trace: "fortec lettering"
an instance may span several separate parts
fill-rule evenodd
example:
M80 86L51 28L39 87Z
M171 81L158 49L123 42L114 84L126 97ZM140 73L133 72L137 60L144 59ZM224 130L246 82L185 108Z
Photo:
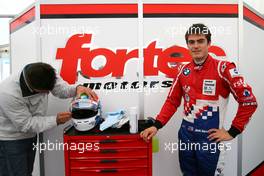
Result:
M89 78L92 77L104 77L110 75L113 77L123 77L125 65L129 59L138 59L138 49L134 49L130 51L127 49L117 49L114 51L110 49L106 48L99 48L83 47L90 44L91 46L92 34L76 34L69 38L66 44L65 48L58 48L57 50L56 59L61 59L62 61L61 73L60 74L64 80L71 84L75 83L77 79L77 72L78 62L80 58L80 67L82 75ZM160 72L171 78L175 76L177 72L177 68L170 66L170 63L189 62L191 61L191 56L186 48L178 46L172 46L165 49L156 47L157 41L152 41L144 50L144 76L158 76L159 72ZM94 69L92 66L92 61L98 56L102 56L106 58L106 63L103 68L99 69ZM209 52L213 53L217 56L226 56L225 52L220 47L214 46L210 46ZM155 58L157 59L157 67L154 66Z

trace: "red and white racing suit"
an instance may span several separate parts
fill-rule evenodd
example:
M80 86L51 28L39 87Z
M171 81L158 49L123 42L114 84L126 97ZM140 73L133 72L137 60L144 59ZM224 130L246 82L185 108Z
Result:
M234 63L221 60L217 60L208 55L206 61L201 65L197 65L193 62L179 66L179 72L175 79L167 98L160 112L157 117L154 125L158 128L160 128L166 124L180 106L182 97L184 100L184 106L183 119L179 133L179 141L186 144L194 143L198 143L202 145L216 143L208 140L208 130L214 128L222 128L224 121L226 108L228 97L231 92L239 105L236 115L233 120L231 127L227 132L233 137L234 137L243 131L250 118L255 111L257 106L256 98L253 94L250 86L245 83L244 79L239 73ZM222 174L222 168L220 167L218 162L220 151L215 152L193 149L191 150L179 150L180 165L184 175L209 175Z

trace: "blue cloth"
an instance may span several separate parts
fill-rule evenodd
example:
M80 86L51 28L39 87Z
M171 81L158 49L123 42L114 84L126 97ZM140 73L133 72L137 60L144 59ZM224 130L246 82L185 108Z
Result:
M33 144L36 145L37 137L25 139L20 140L16 140L4 141L0 140L0 176L32 176L32 173L33 169L36 150L33 150L34 147Z
M122 119L124 114L124 110L117 110L119 111L111 112L106 113L106 118L104 122L100 125L100 130L102 131L110 127L111 127L117 123Z
M182 149L179 149L179 158L180 166L184 176L214 176L216 172L220 172L217 174L221 175L221 170L217 169L217 165L220 153L220 150L216 146L217 144L213 141L209 141L208 136L207 130L211 128L218 128L218 123L214 121L220 118L212 118L207 120L198 119L193 123L183 120L178 134L178 138L180 142L178 146L183 145ZM191 148L190 146L196 146L194 145L201 146L195 149L195 147ZM207 145L208 149L201 147ZM210 150L210 146L212 147Z

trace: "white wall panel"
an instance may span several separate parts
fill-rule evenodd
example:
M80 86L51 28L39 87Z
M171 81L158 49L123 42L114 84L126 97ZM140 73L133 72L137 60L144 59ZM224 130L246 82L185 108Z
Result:
M36 43L35 26L36 22L34 21L26 26L19 29L11 34L10 42L11 50L10 48L11 56L11 71L13 75L13 73L17 73L27 64L33 62L40 61L40 58L37 58L37 53L36 55L37 47Z
M264 120L263 116L264 112L264 84L263 79L264 71L262 67L264 62L263 61L263 46L262 44L264 40L264 30L257 27L246 21L244 21L244 40L243 53L244 57L239 60L240 69L242 73L245 77L247 82L251 85L254 93L257 99L258 107L250 122L247 126L243 134L242 159L242 174L245 175L255 168L259 164L264 160L264 147L263 128Z

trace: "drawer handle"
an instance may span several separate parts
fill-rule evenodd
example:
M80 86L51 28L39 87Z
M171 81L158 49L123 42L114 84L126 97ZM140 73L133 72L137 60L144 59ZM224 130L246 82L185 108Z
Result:
M103 140L99 142L100 144L111 143L117 143L117 140Z
M73 140L69 142L77 143L81 143L79 142L84 143L98 143L102 144L107 143L116 143L125 142L123 143L129 142L133 142L142 141L137 139L136 140L134 139L112 139L98 140L94 140L88 139L90 140L86 139L88 140Z
M113 149L103 149L99 151L102 153L117 153L117 150Z
M111 173L118 172L118 170L116 169L103 169L99 171L102 173Z
M117 163L119 161L115 160L100 160L100 163Z

